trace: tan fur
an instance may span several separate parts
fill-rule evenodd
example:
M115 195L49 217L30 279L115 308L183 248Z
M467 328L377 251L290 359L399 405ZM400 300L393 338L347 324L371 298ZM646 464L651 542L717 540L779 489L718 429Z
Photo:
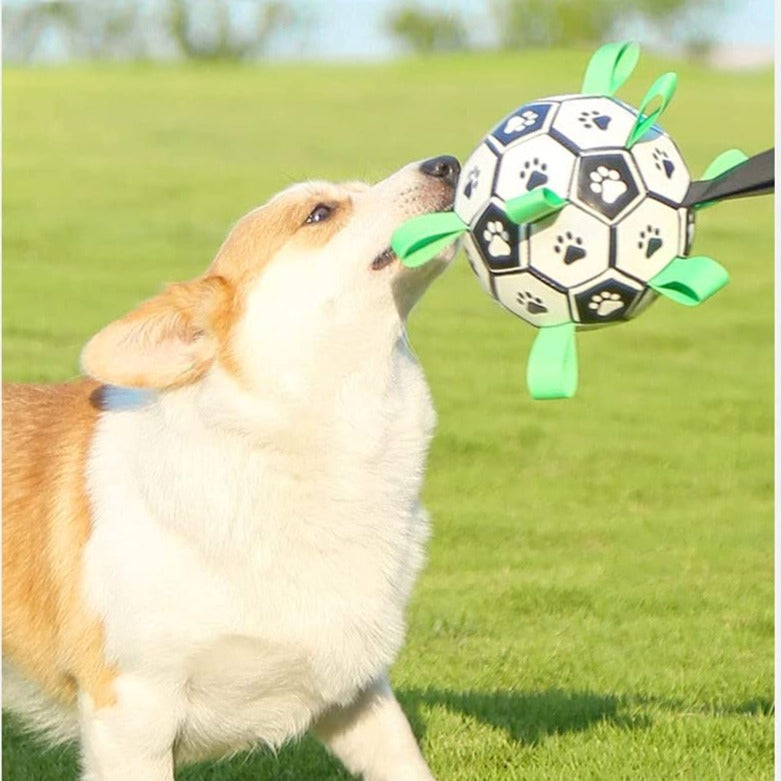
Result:
M84 463L91 435L99 411L100 383L85 380L67 384L45 386L6 384L3 390L3 635L5 656L58 700L72 703L79 688L90 694L98 707L115 701L111 683L116 674L104 658L101 626L83 607L80 588L82 550L90 534L90 512L84 486ZM262 270L284 244L294 239L312 247L326 243L348 220L352 206L349 191L360 189L358 184L341 187L317 184L303 190L285 193L242 218L227 237L206 274L189 282L175 284L99 332L86 346L81 359L87 372L105 382L130 387L170 388L197 381L216 357L240 380L240 372L230 352L230 332L243 307L238 291ZM334 214L322 223L306 224L307 215L321 202L334 207Z
M3 392L3 655L60 702L73 703L78 688L90 694L99 706L114 702L112 683L116 674L103 655L103 636L101 624L86 612L80 590L82 552L90 532L90 511L84 489L84 465L87 448L98 413L94 398L99 384L86 380L67 384L47 386L5 384Z
M171 388L194 382L204 374L213 360L218 350L215 322L230 305L233 295L226 281L218 276L210 276L169 286L163 293L144 302L130 313L105 327L88 342L82 354L82 366L88 374L104 382L129 387Z
M82 365L86 373L104 382L128 387L166 389L189 384L201 378L215 358L241 383L241 370L230 349L230 331L244 310L241 293L286 243L293 241L309 248L321 247L346 224L352 211L350 192L360 189L357 184L338 186L318 183L283 194L241 218L226 239L205 274L189 282L172 285L159 295L144 302L130 313L107 326L92 338L82 353ZM324 222L306 224L307 215L321 202L335 210Z
M315 247L323 245L342 228L349 218L352 208L349 192L358 189L357 183L339 186L322 183L313 183L308 191L301 188L283 193L264 205L255 209L240 219L224 241L207 273L222 276L236 287L241 283L248 282L262 270L281 247L294 237L306 246ZM332 217L320 223L306 224L306 218L319 203L335 207Z

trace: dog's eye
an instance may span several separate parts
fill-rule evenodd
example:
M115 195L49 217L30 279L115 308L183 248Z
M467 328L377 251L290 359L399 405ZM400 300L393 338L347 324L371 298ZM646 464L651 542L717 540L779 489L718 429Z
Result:
M305 221L306 224L310 224L322 222L330 217L333 211L333 207L321 203L316 206L308 216Z

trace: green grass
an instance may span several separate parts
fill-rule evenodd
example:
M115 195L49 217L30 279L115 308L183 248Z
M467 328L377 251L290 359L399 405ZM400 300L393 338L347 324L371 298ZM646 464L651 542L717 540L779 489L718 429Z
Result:
M551 779L770 779L773 771L772 202L767 198L721 205L702 213L694 251L720 259L732 272L732 284L699 310L661 301L635 323L580 336L581 388L572 402L531 402L524 390L524 362L535 331L499 309L481 290L462 260L437 283L411 318L412 340L429 377L440 418L424 493L435 522L429 560L409 610L409 640L391 676L435 773L444 780ZM524 99L578 88L587 51L409 61L388 66L138 67L6 70L4 78L3 368L7 379L58 380L75 376L81 344L98 328L168 282L193 276L206 266L232 220L288 183L306 177L379 178L410 160L448 151L465 157L490 124ZM734 75L645 57L623 95L635 105L658 72L672 66L680 72L680 89L664 120L695 174L729 145L754 153L772 145L772 73ZM338 779L347 777L315 742L307 740L280 751L182 771L185 781L253 779ZM3 747L4 778L62 781L76 776L74 752L44 752L6 720Z

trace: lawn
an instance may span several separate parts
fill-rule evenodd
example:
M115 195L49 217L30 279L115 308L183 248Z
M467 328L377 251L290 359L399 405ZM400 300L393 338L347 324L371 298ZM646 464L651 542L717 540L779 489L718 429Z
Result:
M699 310L661 301L633 324L580 335L581 388L571 402L532 402L524 390L525 360L535 331L504 312L483 293L462 258L429 292L411 318L411 340L428 374L440 417L424 494L435 523L429 561L410 606L408 642L391 675L436 776L444 781L627 779L771 779L773 774L773 219L772 198L722 204L701 214L694 252L713 256L731 270L732 283ZM299 178L380 178L411 159L449 152L465 157L490 125L525 99L577 90L588 51L431 59L376 66L162 67L154 66L5 70L3 89L3 358L5 379L55 381L76 376L79 350L91 333L170 281L194 276L206 266L233 220L274 192ZM679 91L663 119L696 176L719 151L735 145L753 154L773 144L773 73L733 74L645 57L621 95L635 104L662 69L679 70ZM256 779L341 779L347 777L318 745L308 738L273 755L261 753L179 772L184 781ZM77 778L73 750L43 751L6 718L3 728L3 777L15 781L64 781Z

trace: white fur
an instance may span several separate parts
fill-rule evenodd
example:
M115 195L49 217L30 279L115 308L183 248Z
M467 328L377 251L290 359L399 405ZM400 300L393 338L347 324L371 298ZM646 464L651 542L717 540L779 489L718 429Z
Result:
M420 372L401 341L388 361L390 371L374 365L360 367L367 377L342 395L317 395L324 412L313 416L311 430L294 414L287 432L279 419L272 443L259 447L248 434L211 425L210 403L225 404L231 380L219 374L199 385L166 394L145 407L114 412L101 418L87 469L95 514L94 531L87 546L85 575L91 606L104 620L108 656L124 671L158 680L173 697L186 688L178 720L186 741L181 751L213 744L229 746L261 740L275 745L304 730L327 703L346 703L388 668L403 641L403 609L422 559L428 524L417 503L425 449L434 419Z
M441 207L416 165L409 167L356 197L352 220L319 252L283 248L253 284L234 340L244 374L242 383L216 365L194 385L158 394L115 389L108 394L110 410L100 417L87 464L87 483L93 514L93 531L85 550L84 594L89 605L104 623L107 658L122 671L116 682L117 705L97 710L86 694L79 701L85 776L90 781L165 781L173 778L173 757L187 759L221 754L261 742L275 747L313 726L349 769L375 781L431 781L404 715L387 687L386 674L404 639L404 609L423 560L429 522L418 501L435 418L424 376L408 346L404 323L408 311L433 276L432 270L368 269L404 217Z
M78 736L78 722L76 713L41 690L39 686L25 676L12 664L3 658L2 669L2 688L3 708L11 709L22 718L24 724L34 730L45 734L51 745L70 741Z

